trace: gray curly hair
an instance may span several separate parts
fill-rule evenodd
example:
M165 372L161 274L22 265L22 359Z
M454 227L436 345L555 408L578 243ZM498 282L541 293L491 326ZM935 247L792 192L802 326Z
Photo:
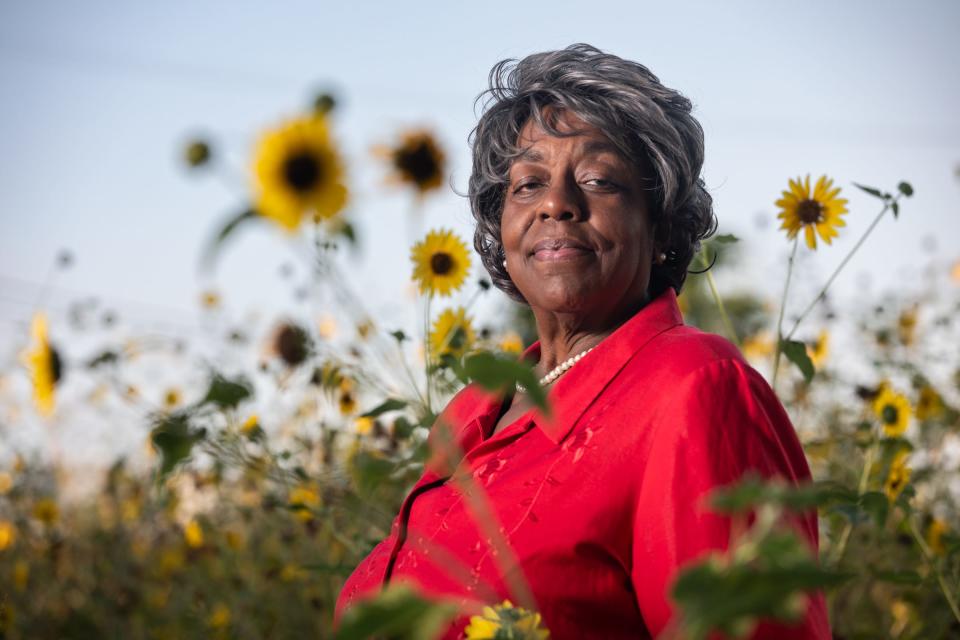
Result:
M519 60L507 59L495 64L489 75L489 88L478 96L477 103L486 97L482 116L468 138L473 154L473 165L468 187L471 210L477 222L473 243L494 285L519 302L526 302L502 264L505 256L501 240L501 218L511 163L522 151L518 146L519 133L530 118L551 135L576 135L557 131L555 113L566 110L601 130L627 159L635 163L649 179L656 251L666 253L666 262L653 265L648 292L654 297L670 286L679 294L691 261L699 250L701 240L715 232L717 224L710 196L700 175L704 157L703 128L691 114L692 103L680 93L664 86L645 66L604 52L586 44L574 44L564 49L533 54Z

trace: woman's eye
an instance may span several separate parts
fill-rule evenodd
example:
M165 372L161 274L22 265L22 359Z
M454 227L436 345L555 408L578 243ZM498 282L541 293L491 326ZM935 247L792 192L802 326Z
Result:
M614 188L617 186L614 182L601 178L592 178L585 181L587 183L592 183L596 186L603 188Z
M513 188L513 193L519 193L531 190L540 184L539 182L532 180L519 183Z

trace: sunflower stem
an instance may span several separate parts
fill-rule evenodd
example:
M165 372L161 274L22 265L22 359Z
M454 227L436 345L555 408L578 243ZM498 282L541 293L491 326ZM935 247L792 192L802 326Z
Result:
M927 544L918 530L912 515L908 515L907 518L911 533L919 546L925 562L935 572L941 590L951 609L951 610L957 621L960 621L960 608L943 575L938 564L933 559L933 552Z
M794 242L788 262L788 266L780 307L777 328L777 342L773 368L771 387L776 393L776 387L780 361L782 353L782 346L783 340L782 327L788 292L796 254L799 241L799 235L794 237Z
M434 293L431 290L427 295L425 310L425 315L423 345L424 355L426 386L426 407L428 415L432 415L432 379L431 370L430 337L430 325L431 301Z
M706 259L705 252L700 252L699 256L701 264L706 270L706 278L711 291L712 296L720 314L722 322L729 338L740 348L740 341L720 295L713 276Z
M827 291L841 271L864 242L885 214L891 207L893 203L897 202L900 196L898 195L890 200L885 201L884 206L854 246L841 262L818 293L800 315L785 338L787 340L791 339L801 323L809 314L820 300L824 298Z
M873 461L877 446L877 442L875 439L865 455L864 465L858 485L858 496L863 494L866 490L869 479L869 474ZM853 528L852 522L848 522L845 526L838 543L835 549L831 551L830 563L834 565L838 564L841 560Z

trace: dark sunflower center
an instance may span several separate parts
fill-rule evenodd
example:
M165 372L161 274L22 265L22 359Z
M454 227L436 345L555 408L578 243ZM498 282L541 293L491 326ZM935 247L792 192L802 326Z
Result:
M50 363L53 381L54 383L58 383L61 380L63 372L63 365L62 360L57 350L51 346L50 349L50 357L51 361Z
M898 412L897 408L891 405L887 405L883 407L881 415L883 421L887 424L896 424L898 417Z
M283 166L283 174L286 181L291 188L297 191L304 192L310 191L322 177L322 167L317 156L307 151L300 151L289 156Z
M434 179L439 170L437 160L429 146L424 140L408 147L397 151L395 158L396 165L399 170L410 177L416 183L422 185Z
M307 359L309 348L307 333L299 327L292 325L285 325L276 338L276 350L280 355L282 360L291 366L297 366Z
M815 200L808 199L799 203L797 212L798 216L803 224L813 224L822 220L822 205Z
M453 259L449 254L442 252L437 252L431 256L430 263L431 269L435 275L445 275L451 271L454 265Z
M463 327L455 327L455 329L449 341L449 347L453 350L458 350L465 346L467 338L467 334Z

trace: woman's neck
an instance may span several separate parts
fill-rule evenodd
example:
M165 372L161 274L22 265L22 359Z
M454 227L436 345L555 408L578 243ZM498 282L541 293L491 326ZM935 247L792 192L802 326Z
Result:
M547 374L562 362L597 345L642 308L649 302L649 296L645 295L641 300L623 305L618 309L599 313L561 312L534 309L540 344L540 358L536 368L538 375L542 376Z

